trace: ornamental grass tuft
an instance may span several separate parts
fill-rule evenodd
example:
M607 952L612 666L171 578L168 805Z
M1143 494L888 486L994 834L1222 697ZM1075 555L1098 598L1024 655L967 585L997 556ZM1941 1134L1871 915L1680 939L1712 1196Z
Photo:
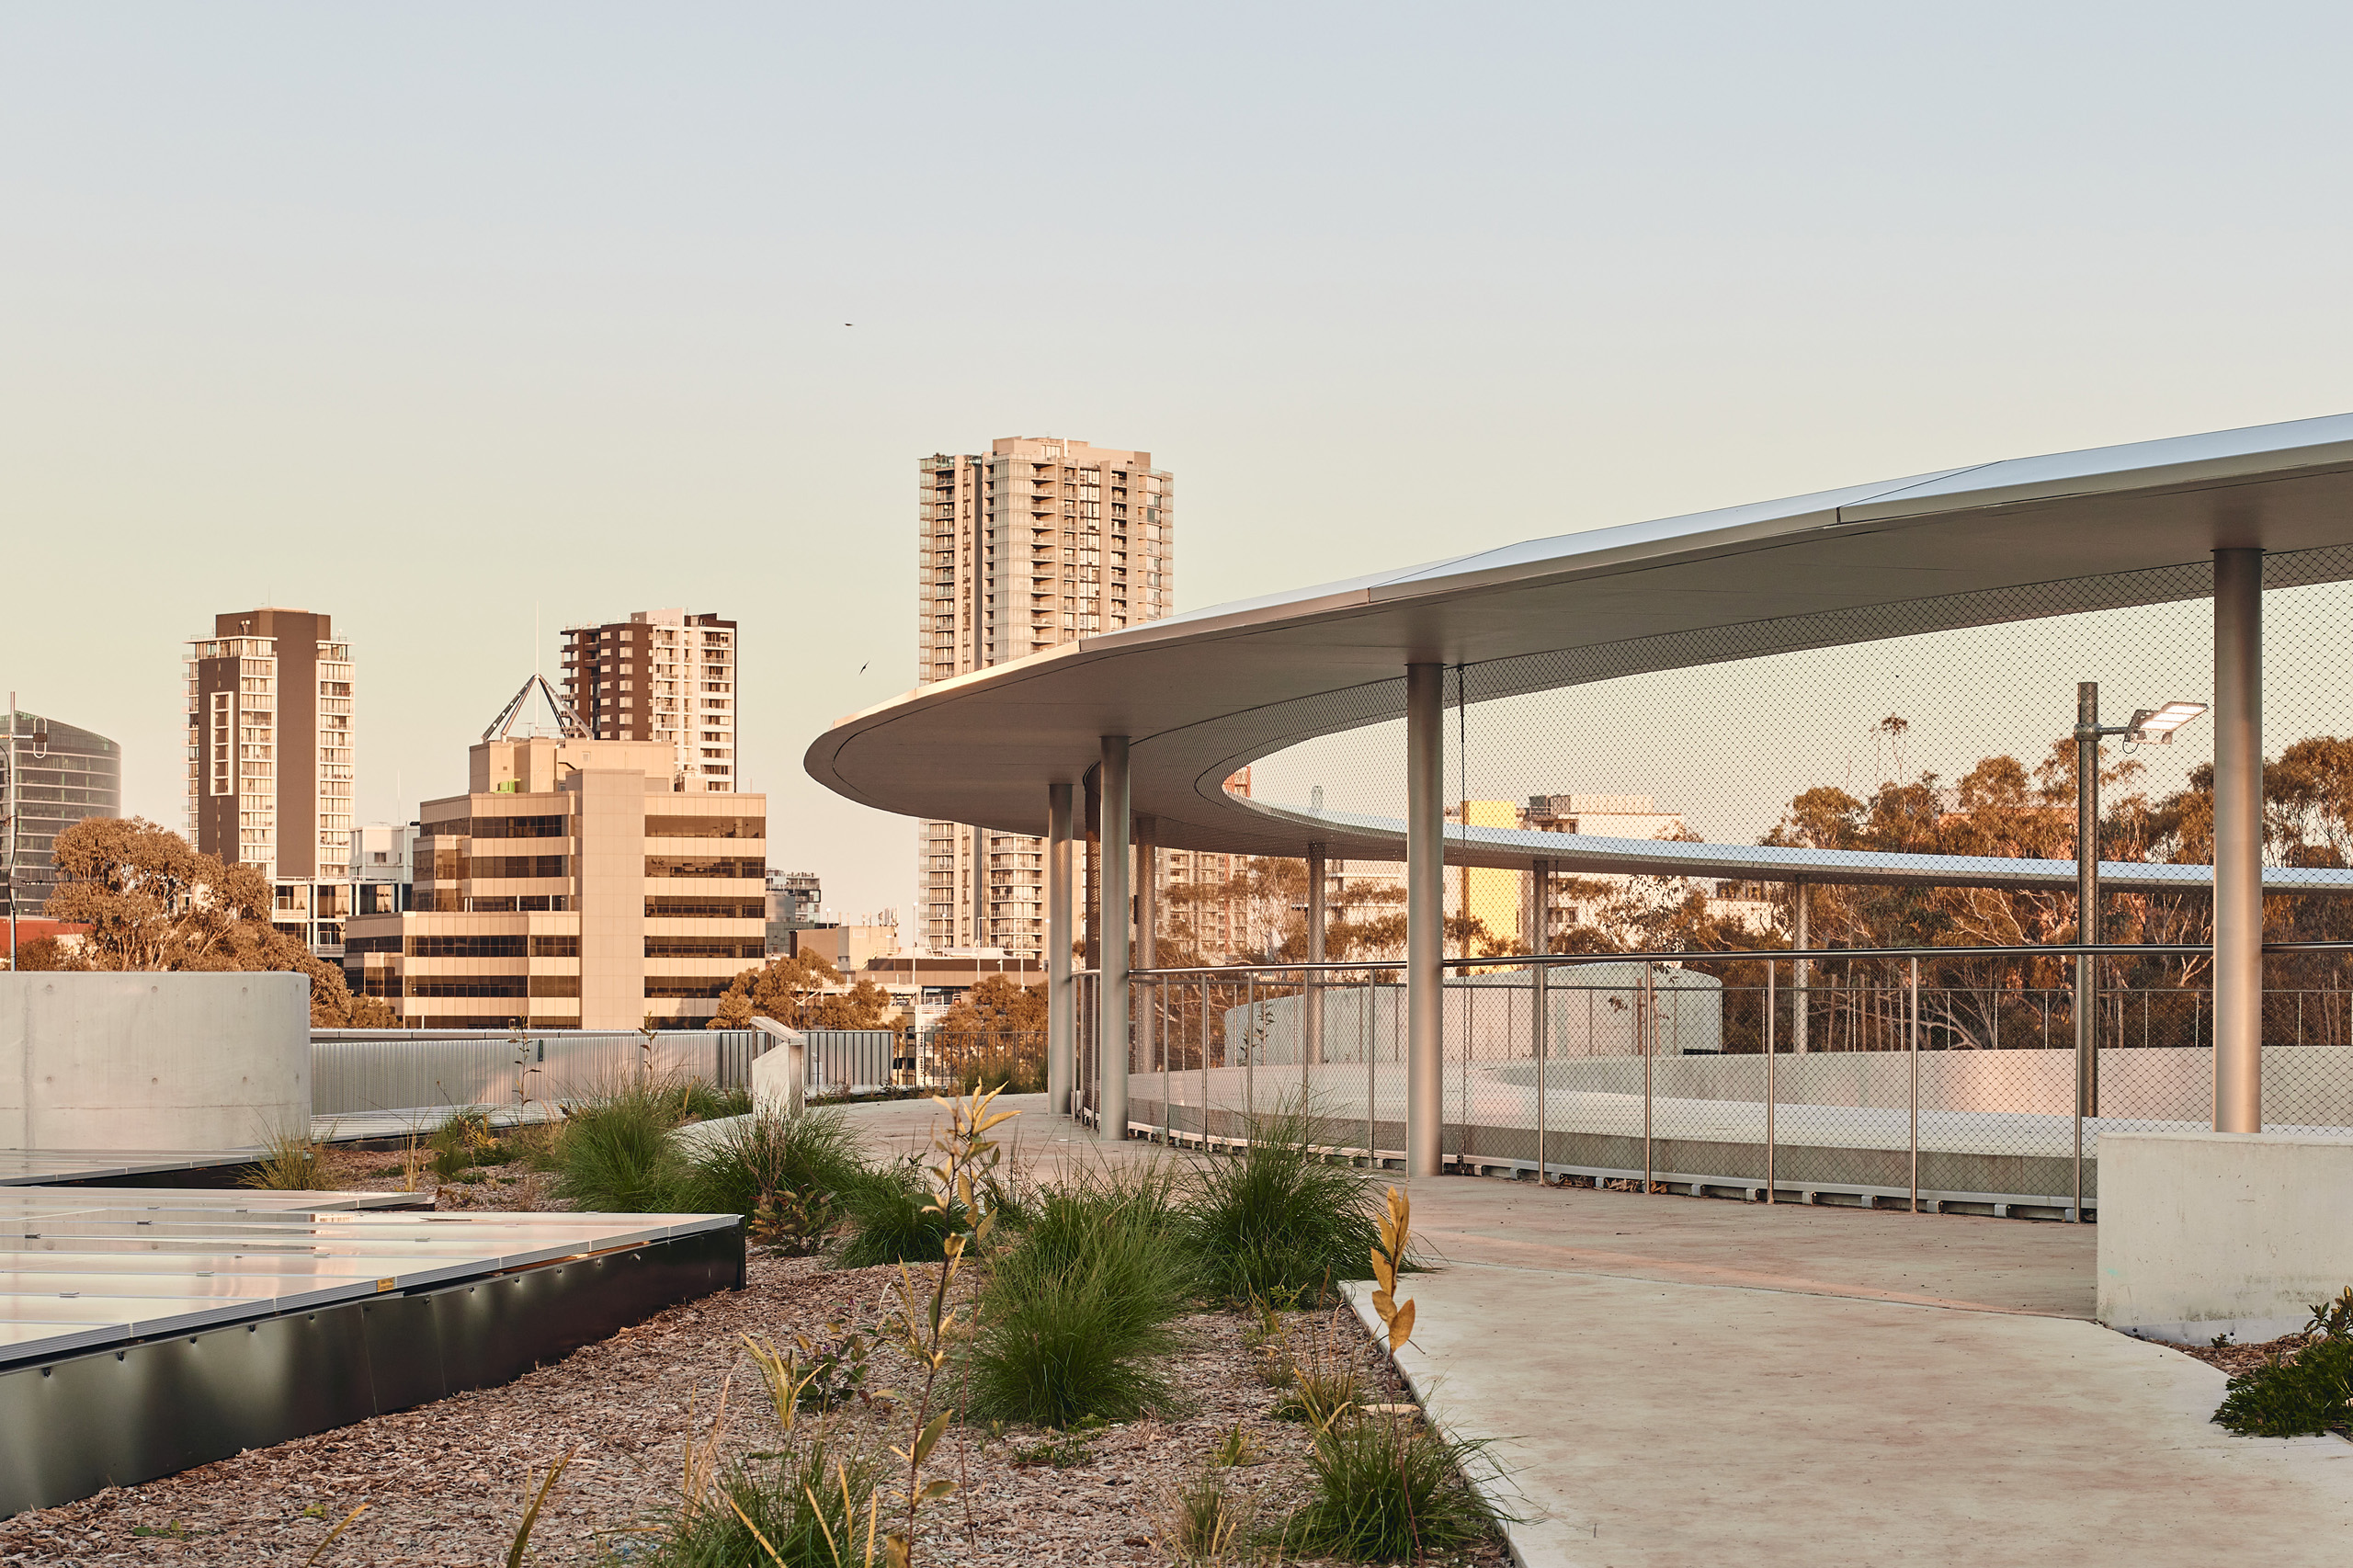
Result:
M631 1212L675 1211L682 1206L688 1172L669 1135L677 1119L677 1096L657 1081L630 1080L573 1102L551 1151L555 1195L583 1211Z
M1191 1303L1198 1279L1183 1239L1172 1179L1165 1170L1151 1166L1140 1171L1080 1173L1039 1193L995 1261L978 1304L976 1337L968 1354L971 1417L1062 1428L1089 1415L1118 1421L1165 1403L1169 1386L1159 1364L1176 1346L1172 1324Z
M715 1479L711 1495L660 1517L651 1548L640 1546L626 1561L651 1568L826 1568L864 1562L868 1504L876 1490L878 1469L870 1454L839 1450L821 1437L796 1442L789 1452L747 1458Z
M843 1114L835 1108L810 1108L796 1115L762 1110L710 1132L689 1162L686 1200L695 1211L734 1212L751 1218L764 1199L773 1202L785 1194L794 1194L808 1204L829 1206L861 1176L856 1136Z
M1292 1107L1252 1121L1248 1147L1239 1156L1216 1158L1205 1165L1188 1204L1187 1229L1209 1289L1228 1302L1257 1301L1278 1307L1315 1303L1324 1299L1332 1282L1370 1278L1370 1253L1379 1238L1380 1195L1364 1177L1308 1150L1313 1121L1302 1108Z
M945 1256L945 1242L957 1227L949 1214L928 1208L933 1200L916 1164L904 1161L881 1168L858 1171L840 1193L841 1210L847 1221L847 1233L834 1258L836 1267L854 1268L897 1263L938 1262Z
M1469 1468L1485 1460L1483 1444L1449 1440L1411 1415L1354 1416L1335 1422L1316 1433L1310 1462L1313 1491L1310 1500L1292 1516L1286 1535L1296 1551L1366 1562L1421 1561L1429 1553L1460 1550L1491 1538L1496 1516L1464 1478Z

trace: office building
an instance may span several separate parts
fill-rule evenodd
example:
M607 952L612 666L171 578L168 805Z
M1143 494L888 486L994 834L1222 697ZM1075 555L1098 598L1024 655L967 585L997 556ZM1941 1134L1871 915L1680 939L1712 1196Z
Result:
M507 737L494 730L471 749L468 793L422 804L412 851L414 883L407 913L356 915L349 923L345 964L355 991L386 999L411 1028L636 1028L650 1019L667 1027L698 1027L710 1017L734 975L764 959L766 804L764 796L714 792L678 774L669 740L605 740L578 735Z
M266 608L218 615L211 635L189 641L184 661L188 722L186 835L199 851L257 868L274 885L273 922L323 956L336 956L350 900L345 879L354 793L354 667L348 644L335 638L329 616L301 610Z
M822 884L817 872L769 870L766 881L767 953L771 956L787 956L794 953L793 933L822 925Z
M1174 483L1169 472L1153 468L1150 452L1095 448L1074 438L1011 437L995 440L987 455L937 454L918 460L918 684L931 684L1167 614L1174 605ZM918 914L913 938L929 950L994 948L1018 954L1039 954L1044 942L1044 849L1042 839L931 821L920 829Z
M733 793L741 784L736 742L738 651L737 622L670 608L632 613L626 621L566 627L562 669L563 696L592 737L602 740L660 743L673 747L676 772L688 792Z
M11 754L17 772L12 780L0 776L0 817L14 817L0 832L13 828L15 855L12 875L0 866L0 918L13 911L21 917L38 914L57 881L51 850L58 832L86 817L121 814L120 752L116 743L95 733L28 712L15 711L10 716L15 740L13 754L0 748L0 775L7 769ZM6 855L9 840L0 836L0 858Z
M353 913L362 915L399 914L412 908L413 849L417 825L414 824L370 824L352 830L347 873L351 887Z

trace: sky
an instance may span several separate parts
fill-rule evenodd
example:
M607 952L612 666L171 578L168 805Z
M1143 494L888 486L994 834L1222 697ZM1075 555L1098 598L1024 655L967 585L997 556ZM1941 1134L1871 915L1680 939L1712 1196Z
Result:
M268 603L330 612L358 658L358 820L401 820L464 785L465 750L570 625L676 605L741 621L744 774L769 797L772 866L817 871L845 914L912 903L914 827L822 791L800 757L827 722L913 684L915 459L1029 433L1145 449L1176 475L1179 609L1533 538L1980 460L2353 410L2353 99L2341 89L2353 12L2312 5L1186 6L6 4L0 17L0 687L123 744L127 808L176 827L182 816L180 653L215 612Z

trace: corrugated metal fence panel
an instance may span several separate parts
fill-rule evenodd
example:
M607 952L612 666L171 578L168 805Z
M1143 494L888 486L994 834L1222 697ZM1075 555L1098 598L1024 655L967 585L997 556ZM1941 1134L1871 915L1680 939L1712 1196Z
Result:
M312 1035L313 1115L326 1115L574 1097L650 1069L655 1075L700 1078L723 1087L748 1085L750 1062L769 1043L754 1030L663 1030L649 1043L639 1031L537 1030L518 1036L503 1031L317 1029Z
M808 1085L818 1089L890 1085L899 1036L892 1030L803 1030L807 1043Z

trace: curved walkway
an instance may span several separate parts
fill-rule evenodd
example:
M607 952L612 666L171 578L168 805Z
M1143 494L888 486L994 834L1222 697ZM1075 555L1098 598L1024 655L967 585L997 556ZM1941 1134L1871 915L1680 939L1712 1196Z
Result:
M1450 1178L1414 1184L1417 1233L1449 1266L1412 1279L1417 1341L1400 1358L1418 1393L1458 1436L1493 1439L1528 1518L1511 1531L1522 1562L1578 1568L2026 1563L2197 1568L2226 1560L2313 1568L2353 1555L2353 1445L2331 1437L2281 1441L2235 1438L2210 1423L2224 1375L2177 1351L2114 1334L2092 1323L2094 1228L1962 1217L1747 1205Z
M1416 1341L1400 1358L1426 1405L1459 1437L1492 1439L1518 1493L1514 1549L1529 1568L1875 1568L1890 1564L2064 1563L2070 1568L2204 1568L2221 1561L2308 1568L2353 1561L2353 1443L2235 1438L2210 1423L2224 1376L2180 1352L2112 1333L2092 1323L2096 1228L2016 1221L1736 1203L1449 1176L1411 1183L1417 1240L1441 1267L1412 1278ZM1111 1151L1045 1115L1041 1096L1009 1097L1023 1154L1049 1172L1074 1159L1151 1157L1154 1146L1135 1142ZM937 1108L906 1101L851 1112L875 1151L923 1146Z

